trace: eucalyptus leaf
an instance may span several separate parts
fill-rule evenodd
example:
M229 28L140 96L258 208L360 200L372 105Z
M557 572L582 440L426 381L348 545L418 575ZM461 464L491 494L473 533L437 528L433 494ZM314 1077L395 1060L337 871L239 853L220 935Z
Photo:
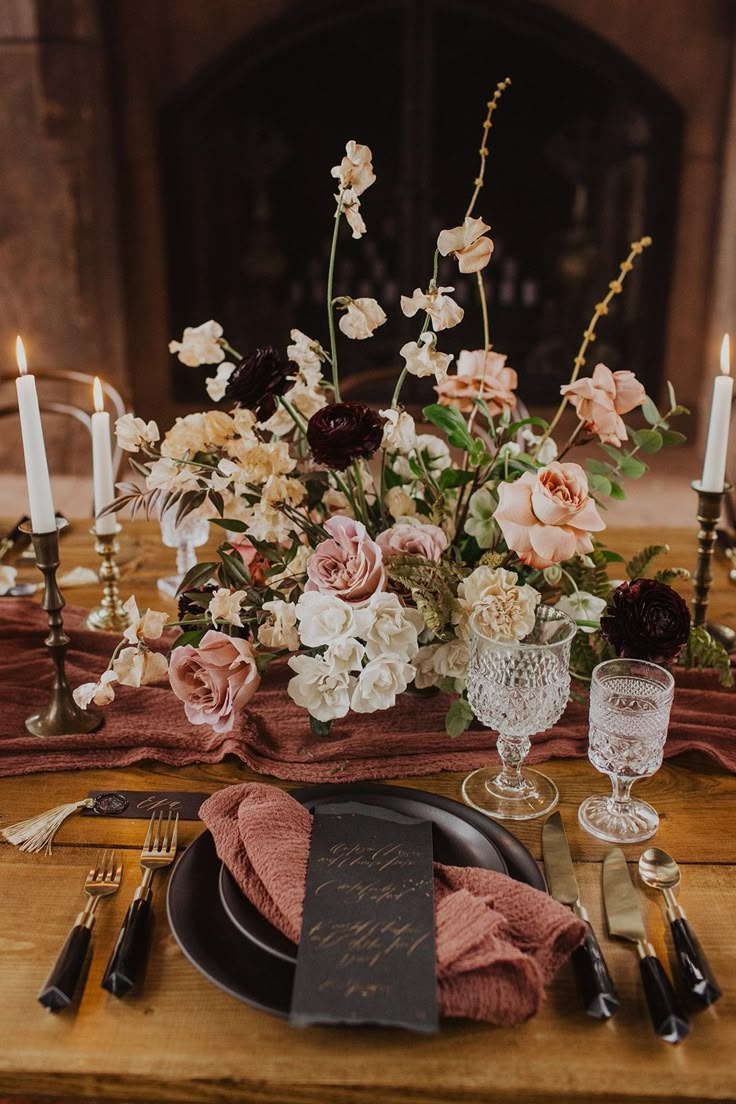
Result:
M662 419L660 414L654 402L647 396L641 408L643 416L650 425L658 425Z
M648 429L644 428L639 430L630 430L630 436L638 447L645 453L654 453L660 450L663 445L663 437L660 431L652 428Z

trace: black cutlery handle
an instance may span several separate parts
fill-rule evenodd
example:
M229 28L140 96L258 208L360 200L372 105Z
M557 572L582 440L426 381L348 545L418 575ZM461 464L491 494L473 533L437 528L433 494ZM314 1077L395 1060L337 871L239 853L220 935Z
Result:
M120 997L130 991L137 982L141 980L145 971L152 915L150 900L141 898L133 900L128 909L119 933L117 941L107 966L102 982L102 987L114 995Z
M620 1004L601 949L591 925L586 921L587 931L583 944L574 951L571 960L577 983L584 1002L586 1011L591 1017L602 1020L608 1019L615 1014Z
M682 984L692 1006L699 1008L707 1007L719 999L722 992L715 979L706 957L695 939L687 921L684 917L672 921L670 926Z
M675 993L659 959L653 955L647 955L639 960L641 975L651 1021L657 1035L665 1041L672 1044L678 1043L689 1034L689 1024L686 1014L679 1006Z
M39 1002L50 1011L57 1012L66 1008L72 1003L84 966L91 938L90 928L78 923L71 930L38 996Z

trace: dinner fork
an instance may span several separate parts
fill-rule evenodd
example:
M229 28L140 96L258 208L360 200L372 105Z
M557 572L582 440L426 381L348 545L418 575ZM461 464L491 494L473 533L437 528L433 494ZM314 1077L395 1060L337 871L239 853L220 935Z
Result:
M131 990L145 970L152 914L151 903L152 892L151 885L155 872L170 865L174 860L177 851L179 813L175 815L172 828L172 819L170 811L163 831L163 813L152 815L141 854L140 863L143 874L140 884L135 891L102 981L102 987L117 997L121 997Z
M84 889L88 898L83 910L79 913L62 949L38 996L39 1002L50 1011L57 1012L69 1006L74 998L84 966L91 939L91 931L95 921L96 908L100 899L115 893L119 888L122 877L122 863L115 867L115 851L99 853L85 880Z

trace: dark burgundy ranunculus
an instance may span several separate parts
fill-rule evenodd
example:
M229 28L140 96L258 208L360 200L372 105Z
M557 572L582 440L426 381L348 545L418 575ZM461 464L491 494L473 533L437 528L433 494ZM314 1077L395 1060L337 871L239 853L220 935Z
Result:
M622 583L613 593L601 621L601 635L615 648L619 656L647 660L665 665L672 663L679 655L688 639L691 619L687 603L678 593L665 583L652 579L638 579Z
M292 384L288 377L292 371L292 366L281 351L271 346L265 346L254 351L239 362L229 378L224 397L242 407L255 411L260 421L271 417L276 407L276 398L286 392Z
M380 446L383 434L383 425L376 413L368 406L358 402L347 401L327 405L313 415L307 426L307 439L314 458L318 463L335 470L344 470L356 459L370 457Z

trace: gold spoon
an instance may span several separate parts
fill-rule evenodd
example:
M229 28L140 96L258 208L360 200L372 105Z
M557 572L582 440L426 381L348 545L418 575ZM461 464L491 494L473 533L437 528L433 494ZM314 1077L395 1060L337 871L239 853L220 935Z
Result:
M638 866L640 878L646 885L663 893L682 985L692 1005L701 1008L709 1006L719 999L722 994L703 952L696 941L683 911L677 900L674 891L680 883L681 878L679 866L668 853L658 847L651 847L644 851L639 860Z

